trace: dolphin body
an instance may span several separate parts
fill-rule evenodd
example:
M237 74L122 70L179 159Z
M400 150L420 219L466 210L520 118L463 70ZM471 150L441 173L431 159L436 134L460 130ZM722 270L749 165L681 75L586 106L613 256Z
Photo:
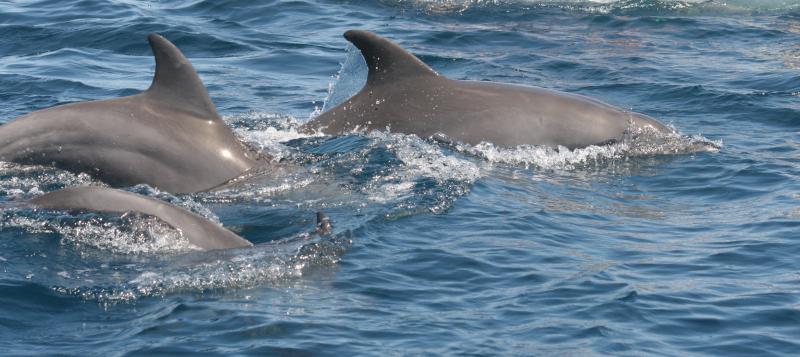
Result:
M328 134L341 135L357 130L386 130L442 140L457 141L475 145L485 141L508 147L526 145L564 146L571 149L621 140L626 130L647 128L669 134L672 130L650 117L618 108L589 97L540 88L491 82L452 80L440 75L420 60L394 43L371 32L360 30L349 30L343 36L360 50L368 66L368 76L365 86L355 95L306 123L300 130L307 132L321 131Z
M182 233L190 243L204 250L210 250L251 247L253 244L219 225L198 215L168 203L148 197L124 191L114 189L97 187L78 187L59 190L34 198L31 202L34 207L50 210L82 210L115 213L135 212L157 217Z
M187 238L190 243L203 250L211 250L253 247L252 243L217 224L203 217L179 207L153 198L115 189L99 187L73 187L59 190L37 197L30 201L33 207L48 210L82 210L122 214L129 212L135 212L156 217L178 230ZM319 211L316 215L317 221L315 233L321 235L326 235L332 233L332 225L329 217Z
M152 34L148 38L156 63L155 76L149 89L133 96L63 105L34 112L0 126L0 160L26 164L50 165L76 173L84 172L114 187L148 184L159 189L175 193L186 193L207 190L239 176L266 158L241 143L221 119L201 80L190 63L174 45L160 35Z

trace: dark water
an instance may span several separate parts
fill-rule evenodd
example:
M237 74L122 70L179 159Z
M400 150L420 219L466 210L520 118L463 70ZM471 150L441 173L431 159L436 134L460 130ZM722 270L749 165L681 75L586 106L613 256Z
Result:
M193 252L176 232L151 218L41 214L14 206L37 195L65 186L96 184L90 178L41 167L0 165L0 354L7 355L511 355L800 355L800 5L795 0L704 2L637 0L602 3L535 1L223 1L46 1L0 2L0 121L61 103L129 95L148 87L154 66L145 35L157 31L173 41L195 64L220 111L244 139L307 171L282 173L251 186L208 194L173 196L141 185L128 190L168 200L218 221L259 245L252 249L209 253ZM644 155L649 145L596 147L571 152L539 148L445 147L411 136L382 133L333 137L297 135L295 126L358 89L366 74L359 56L340 35L349 28L370 29L399 42L447 77L520 83L588 95L659 118L681 132L722 146L718 152L672 155ZM319 209L336 221L332 237L307 236Z

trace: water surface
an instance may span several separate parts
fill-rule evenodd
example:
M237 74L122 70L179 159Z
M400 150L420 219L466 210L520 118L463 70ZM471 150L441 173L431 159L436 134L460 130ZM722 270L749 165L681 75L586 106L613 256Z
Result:
M202 253L192 250L173 229L149 217L45 213L18 207L21 202L61 187L96 184L91 178L47 168L2 164L0 170L0 343L4 355L493 355L797 355L800 351L800 79L800 5L789 0L705 2L642 0L604 1L261 1L43 1L7 1L0 6L0 122L57 104L130 95L148 87L155 66L145 36L156 31L173 41L193 62L221 113L241 137L282 161L306 169L226 191L176 196L141 185L127 190L173 202L219 222L258 245L252 249ZM572 151L531 147L508 149L488 145L449 147L413 136L378 132L337 137L298 135L295 127L359 89L367 74L359 54L340 35L350 28L369 29L396 41L449 78L511 82L582 94L659 118L685 135L720 145L720 151L671 155L646 155L650 142ZM310 236L316 210L334 218L333 236Z

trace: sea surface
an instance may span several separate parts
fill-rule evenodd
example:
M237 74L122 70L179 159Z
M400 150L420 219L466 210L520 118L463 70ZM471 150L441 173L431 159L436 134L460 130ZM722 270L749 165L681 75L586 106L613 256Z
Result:
M310 355L713 356L800 356L800 3L796 0L669 1L665 0L582 1L508 0L260 1L0 0L0 123L53 105L136 94L150 85L155 65L145 36L156 31L175 43L194 64L222 115L241 138L297 170L268 175L254 184L208 193L176 196L144 185L125 189L180 205L216 221L257 244L253 249L198 252L174 229L152 217L34 211L23 204L31 198L67 186L103 185L89 177L47 168L0 163L0 356ZM298 134L296 127L357 91L365 81L366 69L359 52L341 36L348 29L368 29L395 41L449 78L515 83L578 93L658 118L686 136L666 142L626 142L571 151L563 148L444 145L408 134L376 132L336 136ZM335 222L332 236L312 235L316 211L325 212ZM703 142L716 150L689 153L685 142Z

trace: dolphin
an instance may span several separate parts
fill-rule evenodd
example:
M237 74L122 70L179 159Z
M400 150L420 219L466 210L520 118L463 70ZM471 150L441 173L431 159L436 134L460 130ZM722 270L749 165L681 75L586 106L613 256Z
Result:
M365 85L358 93L333 108L324 112L301 127L304 132L320 131L327 134L341 135L358 130L387 130L441 140L462 142L474 145L483 142L509 147L524 145L564 146L571 149L609 143L622 139L625 133L646 129L670 134L672 130L651 117L618 108L586 96L527 86L481 81L452 80L442 76L413 55L394 43L371 32L360 30L349 30L343 36L360 50L368 66L368 77Z
M205 218L177 206L152 198L116 189L100 187L74 187L51 192L35 198L29 202L35 208L49 210L81 210L123 214L129 212L135 212L156 217L178 230L187 238L190 243L203 250L211 250L253 247L252 243L217 224ZM331 233L332 229L330 218L321 212L316 213L317 222L315 232L319 235L326 235Z
M76 187L58 190L35 198L30 202L34 207L49 210L83 210L113 213L120 213L135 212L156 217L178 230L187 238L190 243L204 250L209 250L252 247L252 243L217 224L205 218L184 209L156 199L116 189L97 187Z
M121 187L145 184L173 193L187 193L207 190L239 176L253 167L268 159L239 141L222 120L194 68L177 47L160 35L150 34L148 38L156 63L155 75L150 88L136 95L119 98L62 105L34 112L0 126L0 161L14 162L22 164L49 165L76 173L83 172L114 187Z

